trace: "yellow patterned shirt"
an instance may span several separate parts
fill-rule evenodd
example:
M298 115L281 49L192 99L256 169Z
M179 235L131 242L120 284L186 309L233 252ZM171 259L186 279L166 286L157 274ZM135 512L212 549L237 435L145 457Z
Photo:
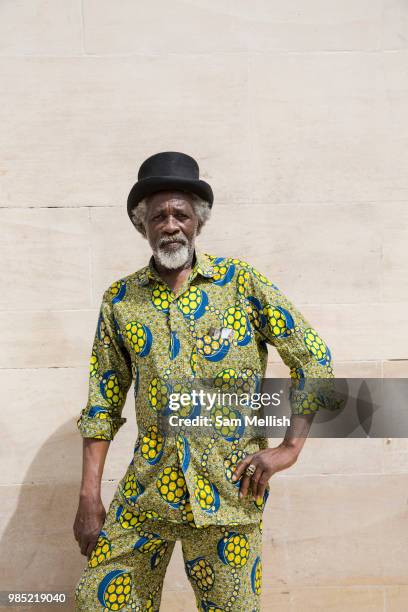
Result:
M265 374L268 353L267 344L274 346L287 367L291 378L334 378L330 350L323 340L276 285L244 260L196 251L193 269L176 294L155 270L153 256L145 267L111 284L103 295L90 361L89 394L87 403L76 422L82 436L111 441L126 420L121 415L128 391L133 386L138 435L131 462L118 487L124 509L128 513L129 521L152 517L202 526L213 524L245 524L259 521L268 496L268 487L262 502L238 498L239 483L233 483L231 477L236 463L247 454L269 446L266 438L242 436L229 428L217 427L209 435L166 435L158 425L158 415L168 412L169 396L180 377L186 380L209 379L227 388L237 382Z

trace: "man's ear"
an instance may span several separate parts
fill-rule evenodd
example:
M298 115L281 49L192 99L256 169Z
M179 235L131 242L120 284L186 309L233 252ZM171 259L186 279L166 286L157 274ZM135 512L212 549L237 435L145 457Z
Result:
M142 225L136 223L136 220L132 212L130 219L131 217L131 221L135 228L143 237L147 239L147 236L145 227L142 223Z

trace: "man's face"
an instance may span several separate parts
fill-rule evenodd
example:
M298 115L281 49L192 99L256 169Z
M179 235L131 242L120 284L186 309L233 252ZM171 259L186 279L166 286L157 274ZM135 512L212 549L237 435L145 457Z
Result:
M197 231L197 217L193 208L191 195L181 191L160 191L149 197L146 218L146 236L156 258L163 267L173 269L183 266L188 259L194 248L194 244Z

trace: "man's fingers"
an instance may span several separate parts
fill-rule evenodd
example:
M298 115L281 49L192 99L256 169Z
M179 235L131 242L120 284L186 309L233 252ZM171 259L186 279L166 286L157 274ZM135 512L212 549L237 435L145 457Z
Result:
M253 475L249 476L244 472L244 474L240 482L240 498L244 498L248 495L252 496L254 491L254 484L253 479L257 480L261 476L262 470L256 463L256 459L252 459L249 463L255 464L256 469Z
M252 455L248 455L242 460L238 463L233 475L232 476L232 480L235 482L240 478L245 471L248 466L250 465L253 455L251 454Z
M92 552L96 545L99 536L99 532L97 535L83 535L80 541L80 548L81 554L88 557L88 560L91 552Z
M266 486L267 485L261 485L259 486L258 487L258 492L256 498L257 500L262 501L264 494Z
M83 537L80 541L80 551L82 555L86 556L89 542L87 538Z
M260 499L262 500L264 495L267 484L269 479L268 476L267 472L264 471L261 476L259 480L257 490L256 499Z
M97 542L97 538L95 539L93 539L88 542L88 545L86 553L88 560L90 559L91 554L95 547Z
M256 487L253 488L254 495L255 501L259 498L261 494L262 484L266 475L266 474L263 468L259 472L258 479L257 477Z
M255 500L257 496L258 483L261 477L262 473L262 469L258 465L257 468L255 472L252 476L250 480L252 496Z
M240 490L239 495L240 499L241 499L245 498L248 492L248 490L250 486L250 477L244 475L241 480L240 483Z

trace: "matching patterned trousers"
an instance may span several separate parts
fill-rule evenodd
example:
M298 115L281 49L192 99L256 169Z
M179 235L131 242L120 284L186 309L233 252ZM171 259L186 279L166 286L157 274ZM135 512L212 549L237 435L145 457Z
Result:
M75 588L75 608L76 612L119 611L155 612L159 610L164 577L176 540L181 540L185 570L195 594L197 609L206 612L259 612L262 575L261 555L262 539L262 522L244 525L196 527L194 521L179 523L158 519L146 512L124 507L116 493L111 503L94 549Z

